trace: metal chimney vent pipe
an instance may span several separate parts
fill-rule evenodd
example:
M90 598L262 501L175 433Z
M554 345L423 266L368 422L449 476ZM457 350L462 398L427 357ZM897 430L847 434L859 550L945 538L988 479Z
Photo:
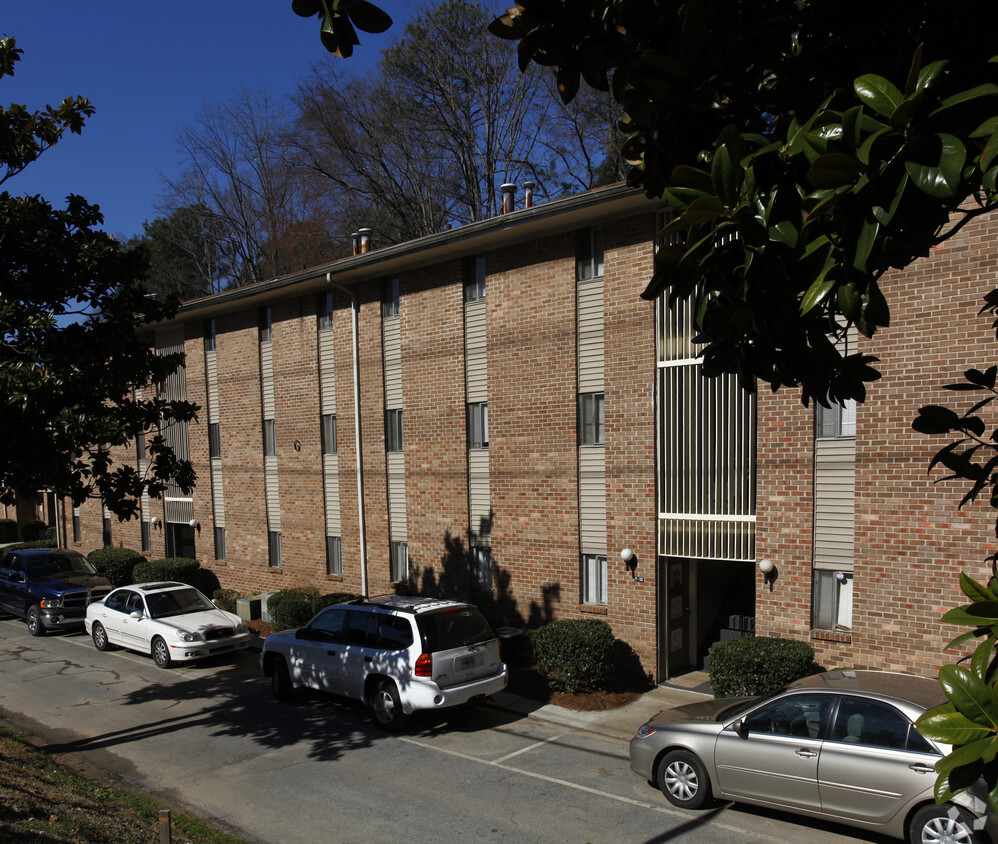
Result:
M372 241L373 229L369 228L361 228L358 232L360 240L360 254L366 254L372 250Z
M360 236L358 232L351 233L352 247L352 254L356 256L360 254Z
M506 214L510 213L514 210L516 185L512 183L505 183L501 185L502 205L502 213Z
M525 193L525 208L529 208L533 207L533 190L536 184L532 181L527 181L524 183Z

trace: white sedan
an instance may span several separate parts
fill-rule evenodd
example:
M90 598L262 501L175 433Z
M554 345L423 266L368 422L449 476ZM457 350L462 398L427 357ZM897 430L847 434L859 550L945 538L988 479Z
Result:
M242 619L231 613L218 609L212 601L195 588L179 582L158 582L128 585L110 592L104 599L91 603L86 609L85 628L98 650L104 651L115 645L151 655L158 667L167 668L175 661L186 661L246 648L250 642L250 633Z

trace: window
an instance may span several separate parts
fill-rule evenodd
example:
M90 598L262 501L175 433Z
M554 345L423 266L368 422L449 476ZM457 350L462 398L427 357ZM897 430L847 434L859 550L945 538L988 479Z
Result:
M264 452L265 456L277 456L276 443L276 437L275 420L263 420L263 434Z
M111 519L104 516L102 524L102 542L104 547L110 547L112 544L112 530Z
M144 460L146 455L145 452L145 436L144 431L140 431L135 434L136 461L140 462Z
M750 712L744 719L744 729L750 733L758 733L774 735L785 735L803 738L820 738L828 721L834 699L833 695L819 694L806 694L781 697Z
M399 287L399 277L392 277L385 280L383 285L382 308L382 314L383 318L399 317L399 304L400 300Z
M80 515L77 513L72 514L72 521L73 541L77 543L82 542L81 538L82 532ZM143 551L148 549L143 545Z
M584 281L602 277L604 273L604 255L602 233L602 227L593 227L579 232L577 242L577 281Z
M142 521L140 524L141 546L141 551L151 551L151 537L150 524L146 521ZM75 533L75 524L74 526L74 535ZM75 541L79 541L78 537Z
M579 412L578 428L579 444L584 445L604 445L604 429L605 425L604 406L604 393L581 393L579 397L578 414Z
M409 575L409 571L407 551L407 542L393 541L390 544L390 578L392 583L407 582Z
M488 403L484 402L468 403L467 411L468 415L467 425L468 435L468 447L472 449L483 448L488 448L489 442L488 419Z
M852 437L856 436L856 401L848 398L844 403L832 402L830 407L825 407L819 403L815 402L815 436L819 438Z
M342 541L340 536L326 536L327 575L342 575L343 571L342 564Z
M268 557L270 567L280 567L282 563L281 548L281 533L278 531L268 531Z
M484 256L466 258L464 269L464 302L470 302L479 301L485 299L485 283L486 277Z
M862 698L844 697L840 703L834 726L830 737L830 741L858 744L874 747L930 753L937 752L915 729L913 724L906 716L889 704Z
M215 559L220 560L226 559L225 528L215 526L214 532Z
M607 601L607 559L605 555L583 554L582 559L582 599L584 603L605 605Z
M399 452L403 451L403 442L402 409L388 410L385 412L386 438L386 451L391 452Z
M813 625L815 629L832 630L852 630L853 583L853 572L847 571L815 570L813 574Z
M272 313L270 305L259 308L258 315L259 342L264 343L272 340Z
M204 350L206 353L216 351L216 323L214 319L206 319L203 324Z
M210 458L221 458L220 437L220 427L219 423L209 423L208 429L209 443L209 454Z
M326 331L332 329L333 311L333 296L332 292L327 292L319 294L317 310L317 327L318 331Z
M491 553L491 549L486 547L471 547L472 585L473 591L481 593L491 593L493 589L493 577Z
M336 416L333 414L325 414L321 416L321 441L323 454L337 454L336 426Z

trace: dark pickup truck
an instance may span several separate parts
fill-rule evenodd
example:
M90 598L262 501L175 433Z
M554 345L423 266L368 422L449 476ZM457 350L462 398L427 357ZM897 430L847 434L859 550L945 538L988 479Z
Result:
M0 610L25 618L30 633L34 636L42 636L49 630L82 629L87 606L91 601L101 599L111 591L111 585L81 553L65 549L28 549L7 552L0 559Z

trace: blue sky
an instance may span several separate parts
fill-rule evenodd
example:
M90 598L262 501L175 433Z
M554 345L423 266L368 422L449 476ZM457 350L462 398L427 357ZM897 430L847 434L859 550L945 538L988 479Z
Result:
M0 34L13 36L24 53L12 77L0 78L0 104L23 103L34 111L77 94L88 98L96 109L80 136L67 134L59 145L0 188L16 195L40 194L59 207L67 194L76 193L101 206L107 232L125 238L142 232L142 222L155 218L155 199L163 192L161 174L174 175L180 168L175 138L181 126L194 122L203 104L225 101L243 87L253 90L263 86L275 97L292 92L298 79L327 55L319 40L319 21L296 16L289 0L178 0L171 2L106 0L4 0L0 21ZM405 0L375 0L396 22L384 37L359 33L361 44L349 62L359 72L376 61L381 48L400 34L411 9L422 4Z

